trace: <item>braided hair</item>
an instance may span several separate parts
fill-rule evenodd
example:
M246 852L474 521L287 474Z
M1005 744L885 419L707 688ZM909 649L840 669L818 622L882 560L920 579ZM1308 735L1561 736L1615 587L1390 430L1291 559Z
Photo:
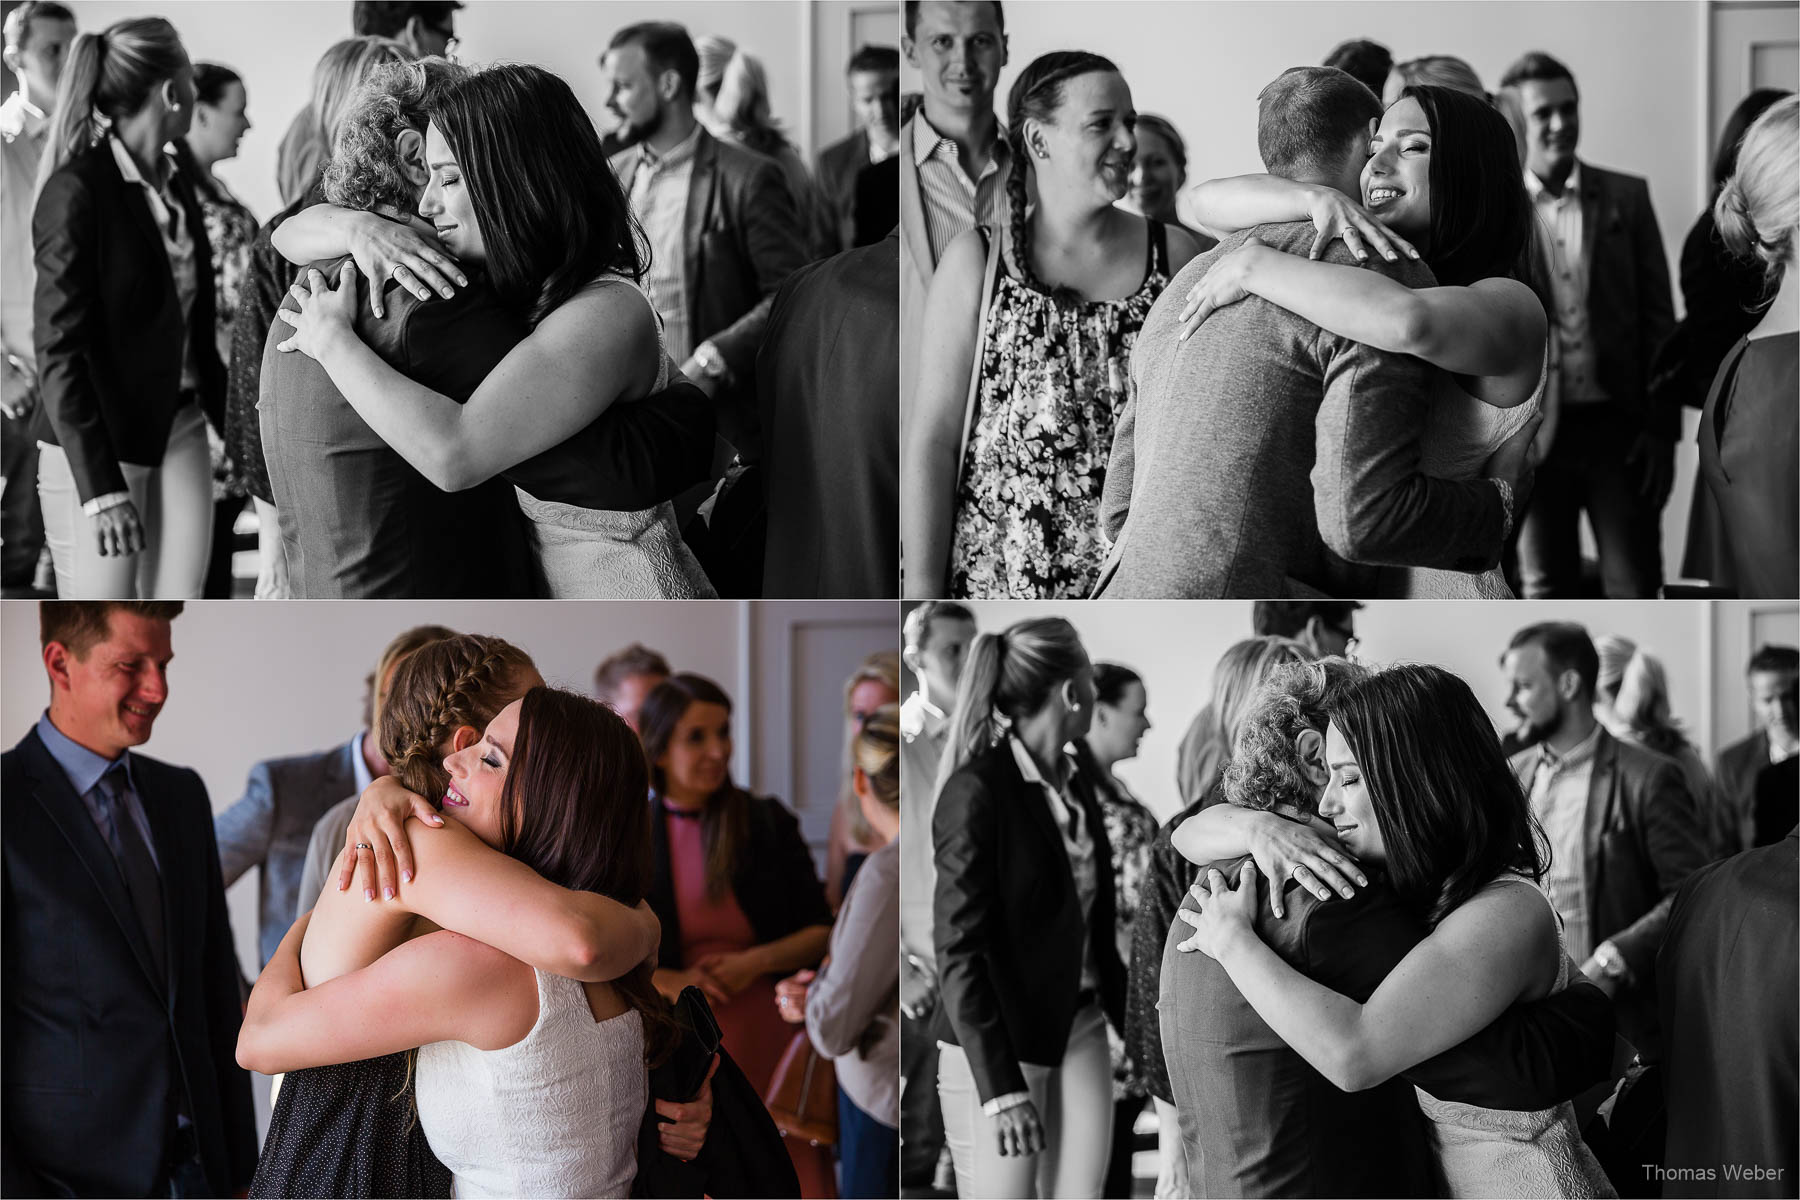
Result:
M401 661L378 716L381 749L399 782L435 805L440 804L449 780L443 765L444 747L460 726L483 728L504 708L537 682L535 667L528 654L502 639L480 635L460 635L425 645Z
M1037 57L1018 75L1008 95L1007 134L1012 164L1006 182L1013 261L1020 278L1039 291L1047 290L1032 266L1030 221L1027 213L1028 193L1027 175L1032 169L1024 129L1026 120L1050 123L1061 105L1065 83L1071 79L1096 72L1116 73L1118 69L1108 58L1084 51L1057 51Z

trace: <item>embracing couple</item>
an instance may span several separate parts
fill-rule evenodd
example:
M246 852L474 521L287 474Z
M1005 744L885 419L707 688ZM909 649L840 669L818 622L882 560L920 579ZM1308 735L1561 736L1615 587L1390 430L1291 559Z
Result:
M1263 686L1243 722L1223 785L1227 803L1203 810L1176 829L1175 848L1205 868L1166 936L1158 1006L1187 1179L1206 1196L1614 1196L1614 1190L1581 1136L1570 1100L1608 1075L1615 1038L1612 1005L1569 959L1557 914L1544 891L1545 844L1488 719L1464 681L1437 667L1408 665L1370 672L1338 658L1280 666Z
M379 68L364 84L341 123L324 183L328 203L299 212L274 231L274 247L293 263L311 263L282 305L265 346L258 417L291 576L303 596L711 597L716 593L677 529L671 498L708 474L713 434L710 406L668 358L659 317L641 287L648 266L641 233L589 117L565 81L539 67L506 65L471 73L439 58Z
M1439 87L1410 85L1385 112L1367 87L1336 68L1300 67L1281 74L1259 97L1258 145L1269 174L1210 181L1194 192L1200 220L1226 238L1179 272L1145 319L1130 366L1135 390L1115 433L1102 502L1102 526L1113 544L1094 595L1113 597L1509 597L1497 565L1525 498L1521 482L1536 457L1547 368L1546 309L1527 282L1532 216L1511 127L1487 101Z

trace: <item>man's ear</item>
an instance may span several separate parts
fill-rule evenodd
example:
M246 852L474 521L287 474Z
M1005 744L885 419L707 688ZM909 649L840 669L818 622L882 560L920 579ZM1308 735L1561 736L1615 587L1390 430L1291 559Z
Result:
M1556 691L1561 698L1566 701L1574 701L1579 694L1582 685L1579 673L1572 667L1559 673L1556 679Z
M682 85L681 76L675 69L669 68L659 73L656 78L656 89L660 97L666 102L674 101L680 93Z
M44 647L42 656L46 671L52 683L53 693L58 689L66 691L72 689L71 669L74 656L63 643L53 641Z
M423 133L409 128L404 130L396 137L395 146L400 171L408 182L419 188L425 187L430 182L430 173L425 154Z
M476 742L480 740L480 732L471 726L467 725L460 725L453 733L451 737L452 753L460 752Z
M23 75L22 57L18 47L8 46L0 54L7 68L17 75Z
M922 667L920 651L915 647L907 646L902 649L902 662L916 675L923 676L924 672Z
M1303 774L1315 786L1324 787L1330 780L1330 773L1325 754L1325 740L1323 734L1316 730L1307 727L1296 738L1297 759Z

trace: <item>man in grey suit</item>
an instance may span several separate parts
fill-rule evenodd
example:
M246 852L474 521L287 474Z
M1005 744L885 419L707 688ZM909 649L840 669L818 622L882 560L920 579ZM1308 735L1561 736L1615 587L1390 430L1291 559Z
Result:
M1418 441L1425 424L1433 368L1414 358L1381 351L1341 338L1256 297L1218 312L1187 341L1179 340L1180 313L1189 290L1219 258L1253 235L1284 251L1306 254L1316 232L1308 222L1241 230L1179 272L1145 320L1130 362L1135 394L1118 424L1103 493L1102 524L1113 544L1096 596L1307 598L1379 594L1379 565L1433 567L1475 573L1495 566L1511 523L1514 487L1530 442L1519 436L1496 452L1485 479L1449 482L1421 475ZM1379 103L1366 87L1336 68L1300 67L1281 74L1259 96L1259 150L1271 174L1331 187L1360 200L1359 176ZM1414 287L1432 285L1431 272L1418 262L1388 263L1373 255L1367 265ZM1332 242L1325 260L1352 262L1342 241Z

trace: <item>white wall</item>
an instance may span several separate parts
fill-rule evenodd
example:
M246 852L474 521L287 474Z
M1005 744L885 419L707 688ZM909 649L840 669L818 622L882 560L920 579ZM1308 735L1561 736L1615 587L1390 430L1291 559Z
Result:
M1740 682L1730 687L1714 686L1715 627L1737 630L1743 615L1716 613L1703 601L1578 602L1375 601L1356 614L1360 660L1371 663L1424 662L1443 666L1466 680L1498 726L1511 727L1498 660L1513 632L1541 620L1573 620L1585 624L1592 634L1615 633L1629 637L1662 658L1670 682L1673 708L1705 755L1748 730ZM1250 601L1126 601L1060 602L993 601L970 603L982 631L996 631L1027 616L1060 615L1074 623L1093 659L1128 665L1145 679L1152 724L1136 759L1119 765L1118 773L1161 820L1178 809L1174 779L1176 751L1187 724L1211 695L1213 667L1225 649L1253 632ZM1740 681L1742 656L1735 642L1719 652L1735 657ZM1800 605L1758 606L1794 614Z

